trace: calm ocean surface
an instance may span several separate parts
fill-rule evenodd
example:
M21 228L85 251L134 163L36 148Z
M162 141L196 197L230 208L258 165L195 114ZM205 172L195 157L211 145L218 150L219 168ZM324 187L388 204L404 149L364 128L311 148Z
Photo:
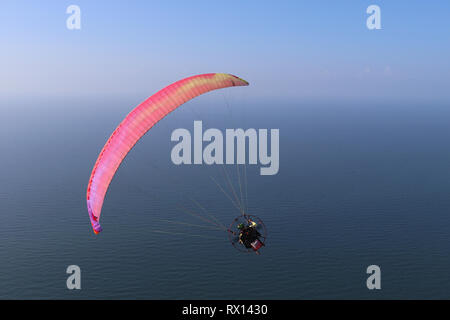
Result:
M228 109L220 94L210 94L188 103L162 121L143 138L118 170L106 197L101 220L104 230L99 236L93 235L86 208L85 194L90 173L103 144L123 117L140 101L134 98L112 100L92 99L2 99L0 105L0 298L125 299L247 299L386 298L450 298L450 196L450 108L446 104L380 102L376 103L293 101L279 101L256 103L241 99L231 100ZM178 206L195 209L188 197L193 197L227 226L239 213L211 179L211 175L224 184L221 168L216 166L174 166L170 160L170 133L176 128L193 129L193 121L203 119L203 128L280 128L280 172L274 176L259 176L259 166L247 166L249 213L258 215L265 222L269 234L267 244L261 256L242 254L232 247L224 232L174 222L208 226L203 221L185 213ZM382 290L375 292L366 289L366 267L373 264L380 265L382 273ZM66 267L74 263L82 269L82 289L71 291L66 288ZM229 171L237 188L236 166L226 166Z

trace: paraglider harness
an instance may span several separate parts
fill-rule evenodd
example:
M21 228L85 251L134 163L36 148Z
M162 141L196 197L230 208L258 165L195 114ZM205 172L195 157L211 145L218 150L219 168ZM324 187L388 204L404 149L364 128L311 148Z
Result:
M265 233L266 233L264 225L259 218L247 215L244 215L235 219L234 230L238 229L237 232L230 229L230 233L234 234L236 240L233 244L237 249L241 251L235 244L241 246L244 251L250 252L254 252L259 254L258 250L265 245L263 239L266 239ZM261 231L265 234L261 234L260 230ZM258 220L258 223L254 222Z

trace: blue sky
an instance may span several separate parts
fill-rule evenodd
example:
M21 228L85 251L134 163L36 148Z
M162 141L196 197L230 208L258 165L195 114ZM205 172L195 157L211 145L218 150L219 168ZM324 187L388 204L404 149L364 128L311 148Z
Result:
M261 98L356 99L372 98L410 100L450 100L450 1L203 1L17 1L3 0L0 5L0 96L38 96L149 95L159 88L186 76L208 72L228 72L242 77L251 82L250 95ZM71 4L80 5L82 30L71 31L66 28L66 8ZM369 31L366 27L366 8L372 4L380 5L382 29Z

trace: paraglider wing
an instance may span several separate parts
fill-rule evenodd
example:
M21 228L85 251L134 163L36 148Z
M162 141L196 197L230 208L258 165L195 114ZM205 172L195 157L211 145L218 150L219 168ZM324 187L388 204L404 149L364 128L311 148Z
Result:
M128 153L144 134L156 124L161 119L184 103L204 93L217 89L235 86L247 86L248 82L230 74L215 73L192 76L174 83L161 90L147 99L130 112L114 131L103 148L98 157L91 174L87 190L87 206L89 215L93 229L96 234L102 230L99 220L104 199L110 183L114 175L121 163Z

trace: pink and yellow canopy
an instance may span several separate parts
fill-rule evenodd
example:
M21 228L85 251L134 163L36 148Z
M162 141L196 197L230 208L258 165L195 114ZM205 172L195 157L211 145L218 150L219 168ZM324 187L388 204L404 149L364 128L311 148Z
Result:
M96 234L102 230L99 220L105 195L112 179L121 163L128 153L144 134L163 118L168 114L186 102L204 93L217 89L235 86L247 86L248 82L235 76L229 74L215 73L210 74L196 75L176 82L161 90L147 99L130 112L114 131L103 148L98 157L91 174L87 190L87 206L89 215L93 229Z

